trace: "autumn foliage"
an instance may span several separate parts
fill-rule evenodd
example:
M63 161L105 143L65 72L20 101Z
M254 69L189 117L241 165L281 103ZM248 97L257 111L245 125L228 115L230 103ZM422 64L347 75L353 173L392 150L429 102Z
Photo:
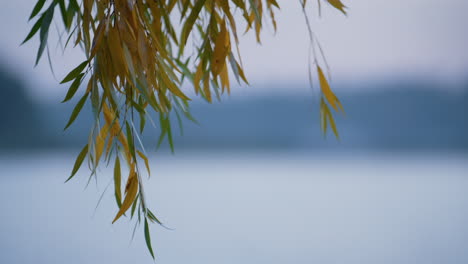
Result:
M107 163L114 159L114 192L118 209L113 223L125 214L132 217L136 215L136 225L143 224L148 249L153 257L148 222L161 223L147 206L142 181L142 169L150 173L147 155L139 137L152 117L157 117L160 131L159 144L166 138L173 149L170 113L175 112L178 119L182 116L194 121L189 110L190 97L181 89L183 82L190 82L196 94L210 102L221 94L230 92L232 84L231 76L239 84L248 82L242 66L239 47L240 35L251 30L259 43L264 23L271 23L276 30L275 12L279 10L277 0L56 0L38 0L29 19L37 19L24 43L39 33L40 44L36 61L37 65L47 47L49 31L55 12L59 12L67 38L65 46L72 45L82 47L87 58L69 73L61 82L70 84L64 103L76 96L80 97L65 128L69 127L76 119L86 102L90 102L94 118L88 142L79 154L68 180L72 179L86 159L91 171L90 179L96 176L96 170L100 163ZM314 64L316 68L316 75L321 87L321 100L320 109L323 132L330 125L334 133L338 135L329 104L335 111L342 111L341 103L331 89L314 48ZM319 9L323 2L345 13L345 7L340 0L317 0ZM299 0L307 22L307 0ZM319 45L309 26L312 48ZM121 165L128 167L129 175L121 175Z

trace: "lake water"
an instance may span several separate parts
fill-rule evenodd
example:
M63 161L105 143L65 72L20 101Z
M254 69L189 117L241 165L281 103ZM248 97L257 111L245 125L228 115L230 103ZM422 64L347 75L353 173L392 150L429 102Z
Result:
M390 264L401 263L468 263L468 156L457 154L362 154L250 153L198 153L192 152L151 158L153 176L147 181L146 193L150 206L163 222L175 230L169 230L153 225L151 234L158 263L251 264L302 263ZM63 183L70 171L76 153L35 152L27 154L0 154L0 263L153 263L145 247L142 228L138 229L135 238L131 241L133 222L123 218L112 226L111 222L116 212L112 187L104 194L101 204L94 210L99 198L112 176L108 169L101 169L98 180L85 188L88 172L83 169L71 183Z

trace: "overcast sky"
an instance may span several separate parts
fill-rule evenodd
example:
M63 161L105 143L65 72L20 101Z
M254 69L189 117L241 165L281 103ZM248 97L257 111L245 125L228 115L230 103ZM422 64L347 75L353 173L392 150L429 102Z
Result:
M468 69L468 36L466 27L468 27L468 0L361 0L357 1L345 0L348 10L348 16L344 16L335 10L322 5L322 18L312 20L312 27L324 47L327 58L331 67L334 82L354 82L368 79L413 77L452 82L466 80ZM253 36L247 35L241 38L241 51L245 68L251 83L258 87L262 84L283 83L307 84L307 62L308 38L303 16L298 1L284 0L279 2L282 8L278 13L278 31L275 35L269 24L263 34L262 45L256 45ZM27 24L27 18L36 0L19 0L17 1L4 1L0 10L0 62L13 71L21 72L28 84L41 87L37 90L44 92L45 97L61 97L65 92L63 87L58 86L50 72L47 60L43 59L38 67L32 68L38 45L38 39L21 47L18 45L26 35L33 22ZM53 52L56 73L60 79L77 63L81 62L84 57L79 49L73 50L69 49L63 57L60 52ZM316 12L311 4L308 14L315 16Z

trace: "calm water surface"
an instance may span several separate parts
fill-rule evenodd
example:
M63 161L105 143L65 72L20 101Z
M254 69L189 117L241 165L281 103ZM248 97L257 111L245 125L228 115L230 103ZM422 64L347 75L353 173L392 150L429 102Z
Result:
M233 263L345 263L368 264L397 263L468 263L468 155L387 154L361 155L246 153L197 153L193 152L151 158L153 176L147 183L147 198L151 206L163 222L174 230L153 226L153 243L157 256L157 263L201 263L206 264ZM153 263L145 248L142 229L137 229L136 237L131 241L133 222L123 218L112 226L111 222L116 212L112 187L104 194L103 200L95 212L95 207L112 176L109 169L101 169L98 181L93 181L86 189L87 171L83 170L68 184L63 183L71 168L75 153L45 153L38 152L25 155L0 154L0 263Z

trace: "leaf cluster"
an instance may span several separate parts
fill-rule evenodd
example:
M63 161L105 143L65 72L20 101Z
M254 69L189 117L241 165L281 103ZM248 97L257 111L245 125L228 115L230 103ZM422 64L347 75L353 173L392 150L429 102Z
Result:
M36 65L40 60L48 43L49 30L58 7L67 39L65 45L79 46L84 52L86 59L72 70L61 82L71 84L62 102L67 102L76 96L80 97L64 129L72 125L88 101L93 111L94 119L88 141L79 154L68 180L72 179L86 159L91 172L90 179L94 176L100 163L109 163L114 157L114 193L118 209L113 223L129 212L132 218L137 211L137 224L144 223L145 238L149 250L154 259L148 222L162 224L148 208L145 198L140 164L144 164L149 176L150 170L148 159L140 138L148 120L160 129L158 146L167 138L172 150L173 144L170 113L174 111L180 124L182 115L195 122L190 113L189 103L191 99L181 87L185 81L190 82L195 93L209 102L226 92L230 94L231 84L230 76L234 76L237 83L248 83L242 64L239 49L239 33L253 31L259 43L261 39L261 33L267 18L276 30L275 12L280 9L276 0L62 0L38 0L29 19L37 19L23 44L39 33L40 44L37 55ZM330 88L326 77L315 58L322 93L321 106L322 126L325 133L329 122L336 136L337 130L328 104L336 110L342 109L341 104ZM345 14L344 6L340 0L318 0L328 3ZM122 175L122 162L128 169L128 175ZM307 0L300 0L301 5L305 9ZM156 114L160 123L152 121Z

